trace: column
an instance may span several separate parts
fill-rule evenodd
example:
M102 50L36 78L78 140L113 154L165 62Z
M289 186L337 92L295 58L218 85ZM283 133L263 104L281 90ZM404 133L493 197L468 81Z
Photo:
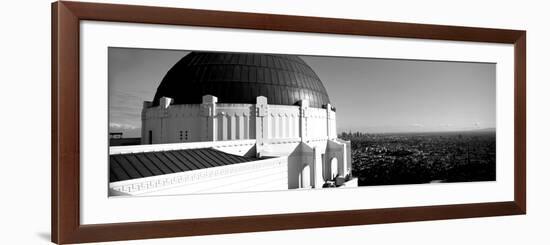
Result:
M159 110L160 116L159 114L160 122L160 142L157 143L168 143L171 141L170 140L168 136L168 127L166 118L169 116L168 107L172 104L173 100L172 98L166 97L161 97L159 100L159 106L160 112Z
M238 114L236 114L235 117L235 125L236 123L235 131L236 129L235 135L236 135L235 139L241 140L244 139L243 128L243 116Z
M308 115L309 101L307 100L302 100L298 103L300 104L299 127L299 138L300 136L302 142L307 141L308 137L307 122Z
M268 134L268 109L267 98L263 96L258 96L256 100L255 117L256 145L257 153L261 152Z
M327 104L326 107L326 123L327 131L326 129L327 134L327 138L331 139L333 138L332 125L332 117L331 112L332 108L330 104Z
M221 123L217 125L221 128L222 135L221 133L221 138L217 140L228 140L228 133L229 129L228 120L229 119L225 114L223 111L221 115L220 114Z
M313 163L312 161L313 168L313 187L316 188L322 188L323 182L324 184L323 171L322 153L317 147L313 147Z
M152 106L152 102L148 101L144 101L143 104L143 106L141 114L141 123L142 121L141 128L141 144L148 144L149 140L147 131L148 133L147 113L148 109Z
M216 135L217 131L216 113L216 109L217 97L210 95L206 95L202 97L201 111L200 115L201 117L201 128L200 135L201 141L216 141L217 139Z
M251 132L250 123L249 119L250 120L249 116L245 114L242 118L243 120L243 139L250 139L250 130Z

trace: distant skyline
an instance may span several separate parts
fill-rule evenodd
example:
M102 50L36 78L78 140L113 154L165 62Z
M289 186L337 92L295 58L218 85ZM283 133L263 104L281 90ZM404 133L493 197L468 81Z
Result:
M458 131L495 128L496 116L496 64L479 63L382 59L306 56L300 56L318 75L327 90L332 105L336 107L338 132L358 131L369 133ZM176 62L189 53L188 51L113 48L109 48L108 60L109 74L109 132L123 132L125 137L140 137L141 112L143 101L151 101L164 75Z

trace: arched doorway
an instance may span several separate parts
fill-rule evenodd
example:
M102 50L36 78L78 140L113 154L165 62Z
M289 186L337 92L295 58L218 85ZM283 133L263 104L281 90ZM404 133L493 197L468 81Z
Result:
M302 169L301 173L300 174L300 188L310 188L311 186L310 168L309 164L306 164Z
M332 157L330 161L330 179L333 180L338 174L338 159L336 157Z

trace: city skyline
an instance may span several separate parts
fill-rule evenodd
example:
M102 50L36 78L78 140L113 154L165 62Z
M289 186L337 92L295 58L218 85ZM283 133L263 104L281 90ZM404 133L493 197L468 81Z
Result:
M417 132L462 131L495 128L496 112L496 64L478 63L381 59L308 56L299 56L312 67L323 82L332 103L338 111L337 127L339 132L392 133ZM180 59L190 52L187 51L114 48L109 48L109 132L123 132L125 137L140 137L141 112L143 101L151 101L158 85L167 71Z

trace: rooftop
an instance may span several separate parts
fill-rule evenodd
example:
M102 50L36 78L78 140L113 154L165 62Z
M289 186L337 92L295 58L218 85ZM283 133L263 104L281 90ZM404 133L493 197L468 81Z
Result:
M207 168L260 160L254 157L246 157L231 154L211 148L194 149L174 150L151 152L118 154L110 155L109 168L110 182L122 181L153 176L175 173Z

